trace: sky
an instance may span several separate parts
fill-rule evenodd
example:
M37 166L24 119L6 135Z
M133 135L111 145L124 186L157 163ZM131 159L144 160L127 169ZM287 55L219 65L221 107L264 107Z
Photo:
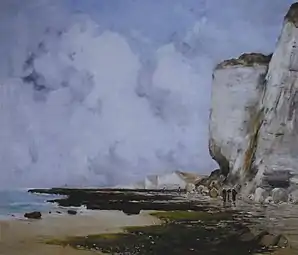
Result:
M205 174L218 167L209 155L208 146L208 121L213 67L222 60L240 55L244 52L260 52L268 54L274 50L281 28L284 16L293 1L287 0L96 0L1 0L0 5L0 153L0 187L43 187L64 185L87 186L107 186L130 183L143 179L146 175L166 173L177 169Z

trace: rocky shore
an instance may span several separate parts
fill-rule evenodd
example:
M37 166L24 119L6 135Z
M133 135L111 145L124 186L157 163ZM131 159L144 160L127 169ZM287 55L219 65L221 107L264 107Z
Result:
M29 192L53 193L67 196L65 198L50 201L63 205L64 207L85 206L95 211L108 210L122 211L130 217L144 213L156 217L161 220L161 224L144 227L124 228L119 234L119 231L109 234L98 233L85 235L67 235L62 238L52 237L46 241L47 245L59 245L63 247L72 247L77 250L99 251L111 254L163 254L165 250L173 254L205 254L209 255L240 254L271 254L283 251L293 255L295 251L287 236L283 234L283 228L279 227L274 230L269 223L273 214L265 207L260 207L254 203L250 204L242 200L238 200L235 206L228 202L224 207L220 194L215 198L210 197L211 192L210 187L204 186L205 191L209 188L209 194L201 194L196 190L149 190L112 190L90 189L86 190L70 189L29 190ZM216 179L214 172L208 179L202 180L198 186L210 184Z

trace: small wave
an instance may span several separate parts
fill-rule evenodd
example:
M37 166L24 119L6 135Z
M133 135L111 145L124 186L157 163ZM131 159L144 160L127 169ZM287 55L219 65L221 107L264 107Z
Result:
M45 201L43 202L13 202L8 205L10 206L15 206L13 207L21 206L19 207L26 206L43 206L50 203L47 202Z
M12 215L10 214L18 215L16 214L22 215L29 211L38 211L45 212L51 210L55 210L53 209L58 207L55 203L46 202L51 198L58 198L62 196L52 195L46 197L44 196L38 196L34 194L29 193L25 190L5 190L0 190L0 217L4 215Z

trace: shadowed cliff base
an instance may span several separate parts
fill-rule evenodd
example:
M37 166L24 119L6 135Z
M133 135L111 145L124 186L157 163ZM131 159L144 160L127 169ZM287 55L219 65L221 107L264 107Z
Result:
M213 160L215 160L218 164L220 168L220 173L226 176L228 175L230 171L229 162L223 154L222 155L221 148L218 146L217 146L214 140L215 139L210 138L209 141L209 153Z

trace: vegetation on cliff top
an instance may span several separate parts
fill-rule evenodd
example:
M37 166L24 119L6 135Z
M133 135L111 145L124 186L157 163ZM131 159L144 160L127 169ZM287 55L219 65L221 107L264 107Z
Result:
M265 65L268 65L271 59L272 55L273 54L267 55L266 55L259 53L244 53L238 58L234 58L226 60L225 60L217 65L215 69L222 69L228 67L240 65L243 66Z

